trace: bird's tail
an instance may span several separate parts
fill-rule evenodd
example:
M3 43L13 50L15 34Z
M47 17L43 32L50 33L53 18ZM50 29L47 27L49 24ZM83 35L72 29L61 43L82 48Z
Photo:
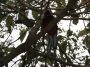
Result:
M50 53L51 50L56 50L57 48L57 35L56 34L53 36L48 36L48 44L47 49Z
M56 58L56 54L57 44L58 43L57 39L57 35L53 35L55 36L48 36L48 40L47 53L49 54ZM53 61L54 67L56 66L57 62L55 61Z

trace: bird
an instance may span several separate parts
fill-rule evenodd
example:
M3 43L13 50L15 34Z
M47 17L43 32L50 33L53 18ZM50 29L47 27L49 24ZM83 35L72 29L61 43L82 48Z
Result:
M56 49L57 45L56 47L57 43L57 28L58 28L57 24L55 25L53 26L55 27L50 28L52 29L46 32L48 35L48 49L47 47L48 50L55 49ZM50 11L51 10L46 10L44 13L42 21L41 28L43 29L51 22L55 19L55 18Z

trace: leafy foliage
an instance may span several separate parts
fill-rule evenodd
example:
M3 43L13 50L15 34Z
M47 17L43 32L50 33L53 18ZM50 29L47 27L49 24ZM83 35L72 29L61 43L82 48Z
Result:
M21 29L20 36L21 34L20 39L22 42L26 34L27 30L23 29L22 31Z
M6 21L6 27L8 28L8 32L11 33L12 29L11 29L13 26L14 25L13 20L13 16L7 16Z
M41 67L67 67L72 66L72 67L76 66L80 67L81 65L85 66L89 65L89 58L86 57L89 57L90 49L90 9L90 4L89 0L84 1L82 0L42 0L0 0L0 67L5 66L7 67L7 64L15 58L17 57L15 56L21 56L15 60L18 60L11 66L13 67L17 67L15 66L22 67L37 67L38 65ZM58 39L57 49L55 49L51 48L50 52L48 52L49 45L48 42L48 36L46 33L44 37L43 38L44 32L42 33L41 26L43 14L46 10L50 10L55 18L55 20L52 20L58 24L58 28L57 41ZM33 25L30 27L26 25L27 26L23 25L26 24L23 22L28 22L33 23L30 21L24 21L29 19L34 21ZM73 30L77 30L73 27L75 26L78 27L78 25L81 21L84 26L79 26L82 27L84 28L76 31ZM25 38L28 31L29 33L29 35L27 37L25 42L24 43L22 42ZM15 22L19 20L25 20L20 22L18 24ZM16 38L19 35L15 35L20 33L20 37ZM53 23L52 23L50 27L52 27ZM85 62L88 60L88 63ZM86 54L85 56L82 54ZM33 18L33 19L31 18L32 16ZM16 31L15 32L15 33L12 32ZM63 23L66 22L65 24ZM64 25L67 24L66 26ZM31 14L30 12L31 10ZM21 44L20 42L21 40ZM86 53L87 51L87 55Z

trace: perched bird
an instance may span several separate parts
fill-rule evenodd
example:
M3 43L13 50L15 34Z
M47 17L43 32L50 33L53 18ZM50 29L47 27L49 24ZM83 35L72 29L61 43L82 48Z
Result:
M48 48L49 50L53 49L51 48L56 49L57 45L56 47L57 43L57 27L58 29L57 25L57 23L51 30L47 31L48 37ZM55 19L51 12L48 10L46 10L43 16L42 23L41 25L42 29L44 28L51 22Z

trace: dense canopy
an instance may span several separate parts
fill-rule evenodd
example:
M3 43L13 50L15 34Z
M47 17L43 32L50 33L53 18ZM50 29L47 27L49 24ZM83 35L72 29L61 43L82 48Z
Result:
M0 0L0 67L4 67L2 66L9 67L50 67L89 67L90 65L90 59L89 55L90 51L90 0ZM58 25L57 40L58 42L55 50L56 52L57 53L52 52L54 51L54 49L50 49L51 52L49 54L48 49L48 45L51 45L49 44L48 43L48 38L47 31L49 31L53 29L53 31L57 29L54 28L56 24ZM50 21L42 30L41 25L43 20L43 16L46 10L49 10L54 18L52 19L54 20ZM49 20L51 17L50 15L50 17ZM47 22L47 19L46 20Z

